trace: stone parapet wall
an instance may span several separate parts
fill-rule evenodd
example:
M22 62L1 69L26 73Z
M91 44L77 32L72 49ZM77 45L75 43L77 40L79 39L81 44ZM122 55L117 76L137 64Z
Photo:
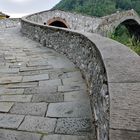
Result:
M85 33L73 31L65 29L57 28L53 27L45 26L40 23L37 23L29 20L29 16L28 18L23 18L21 22L22 31L26 36L39 42L45 46L52 48L61 53L67 56L81 71L87 82L91 102L91 106L93 113L93 120L97 128L97 136L98 140L136 140L140 140L140 117L139 119L140 113L139 105L140 99L140 57L132 51L125 46L117 42L100 36L95 34Z
M20 24L20 19L18 18L8 18L6 19L1 19L0 22L0 29L3 28L8 28L18 26L16 25Z

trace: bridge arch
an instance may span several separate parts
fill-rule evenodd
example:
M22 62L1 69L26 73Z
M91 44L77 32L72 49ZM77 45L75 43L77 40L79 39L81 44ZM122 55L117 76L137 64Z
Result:
M115 26L114 31L115 32L118 27L119 29L119 26L124 25L128 30L131 36L133 36L138 40L140 40L140 25L138 21L134 19L127 19L121 22Z
M66 28L70 28L68 24L65 19L63 19L59 17L55 17L53 18L49 20L48 19L47 25L52 26Z

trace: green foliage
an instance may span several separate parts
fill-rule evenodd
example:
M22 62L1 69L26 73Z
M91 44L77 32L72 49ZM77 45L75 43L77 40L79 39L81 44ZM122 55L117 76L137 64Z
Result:
M124 25L119 25L121 26L118 26L114 33L111 34L110 37L111 38L127 46L137 53L139 56L140 54L140 41L135 39L135 37L130 35L129 31L128 30Z
M99 17L111 14L119 10L128 10L133 8L135 10L140 14L140 0L62 0L52 9L58 9L62 10L75 12L80 13L82 13L93 16L97 16Z

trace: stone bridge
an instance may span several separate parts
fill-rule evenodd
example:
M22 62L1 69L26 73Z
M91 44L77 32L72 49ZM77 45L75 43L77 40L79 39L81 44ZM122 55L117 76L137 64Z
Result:
M41 24L45 24L44 23L48 25L55 26L72 29L73 30L79 30L85 32L98 33L104 36L108 36L110 33L114 32L117 27L121 24L125 25L133 36L134 34L138 39L140 35L140 18L138 14L133 10L126 11L122 12L118 12L114 14L107 16L99 18L95 17L86 16L74 13L71 13L58 10L51 10L49 11L45 11L28 16L28 20L30 20Z
M46 12L38 13L25 17L21 19L21 26L17 23L16 27L10 19L4 22L6 26L0 25L0 63L1 67L0 72L0 140L140 140L140 57L127 47L115 41L90 32L99 32L98 28L103 29L101 25L109 17L97 18L88 17L59 11L55 10ZM65 28L52 27L57 25ZM48 24L53 26L48 26Z

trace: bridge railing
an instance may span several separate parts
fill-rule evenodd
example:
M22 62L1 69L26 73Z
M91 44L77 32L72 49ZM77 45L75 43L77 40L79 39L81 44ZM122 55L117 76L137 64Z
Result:
M93 117L94 125L98 125L97 126L96 130L98 139L101 140L139 140L140 138L140 108L140 95L140 57L122 44L95 34L86 33L82 33L65 29L50 27L36 23L32 21L27 20L26 17L21 20L22 31L26 36L39 42L44 46L52 48L61 53L65 55L76 64L76 66L80 69L86 80L89 90L89 94L91 102L91 106L93 113Z

